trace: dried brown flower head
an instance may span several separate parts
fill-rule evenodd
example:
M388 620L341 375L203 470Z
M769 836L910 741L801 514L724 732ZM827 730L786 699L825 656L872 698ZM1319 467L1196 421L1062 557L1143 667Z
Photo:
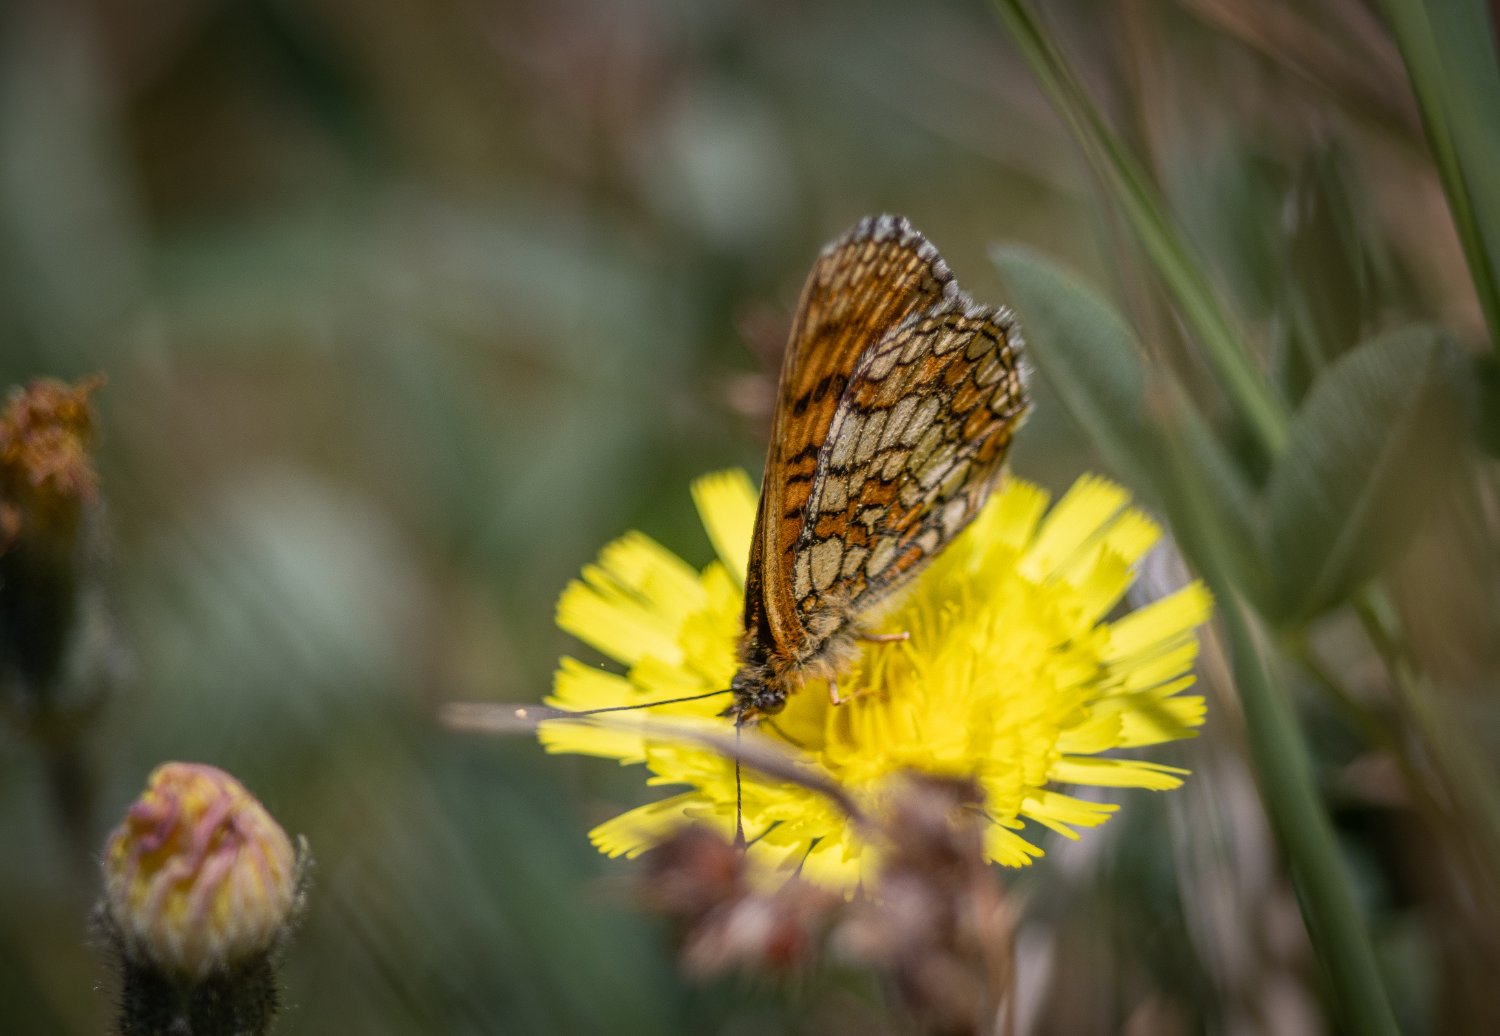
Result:
M972 782L912 774L893 795L880 825L885 850L875 886L868 896L853 901L830 937L835 954L888 976L900 992L902 1000L927 1031L958 1034L999 1032L1005 1030L1013 981L1012 958L1013 925L1003 892L983 853L982 795Z
M72 536L84 505L95 500L98 490L97 475L89 452L95 430L89 396L105 381L101 375L93 375L72 386L50 378L37 379L13 394L0 414L0 554L7 550L24 532L52 537Z
M875 818L862 818L870 843L880 847L882 861L871 882L847 900L807 881L758 880L744 853L723 836L701 826L682 829L646 856L648 870L642 880L643 902L681 925L683 970L697 978L737 971L775 975L808 968L826 957L877 973L893 988L909 1016L925 1031L948 1034L996 1033L1008 1030L1012 983L1012 923L998 879L983 855L982 796L973 782L909 774L893 784L886 808Z
M826 890L797 880L759 889L751 883L743 852L716 832L698 826L681 830L648 855L649 868L642 884L642 898L649 907L679 920L682 931L682 960L685 971L697 977L709 977L735 970L781 974L809 965L815 958L827 924L843 900Z

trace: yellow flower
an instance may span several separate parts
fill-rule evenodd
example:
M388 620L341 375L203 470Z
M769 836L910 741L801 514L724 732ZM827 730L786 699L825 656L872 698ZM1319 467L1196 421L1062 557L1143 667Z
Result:
M104 851L105 907L129 958L148 961L163 970L197 979L270 950L285 928L296 901L297 857L286 834L259 802L231 775L204 764L166 763L151 773L147 789L112 835Z
M878 811L887 778L907 770L975 778L986 795L988 858L1011 867L1028 864L1043 851L1021 833L1027 820L1076 839L1076 828L1098 826L1118 807L1067 794L1066 785L1171 789L1186 771L1155 763L1100 754L1192 736L1205 717L1203 698L1186 694L1199 644L1194 631L1210 614L1210 596L1197 582L1115 621L1105 621L1132 583L1132 567L1161 536L1156 523L1127 505L1126 491L1097 477L1084 477L1048 513L1045 491L1012 478L877 623L879 631L911 633L907 642L869 645L838 685L855 699L833 707L824 682L812 682L792 696L784 713L745 730L744 737L779 740L810 773L835 780L865 807ZM629 668L622 676L562 658L549 705L574 710L647 702L727 688L736 670L745 560L748 556L757 499L748 477L739 471L703 476L693 487L694 500L719 558L700 572L639 532L616 540L565 590L558 604L558 626ZM591 831L592 842L607 855L637 855L689 819L733 831L737 807L733 762L706 746L632 727L629 719L598 726L564 720L544 723L539 734L548 751L585 753L648 767L651 785L686 785L688 790L618 816ZM743 820L753 861L851 891L875 856L857 827L826 798L796 783L744 771ZM653 708L649 714L726 731L726 696Z

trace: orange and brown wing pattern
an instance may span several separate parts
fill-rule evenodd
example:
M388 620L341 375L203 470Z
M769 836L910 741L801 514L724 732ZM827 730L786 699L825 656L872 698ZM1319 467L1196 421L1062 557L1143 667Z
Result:
M830 604L858 611L869 608L918 571L971 521L995 484L1012 436L1029 409L1019 356L1019 333L1008 313L974 307L961 297L910 319L861 358L838 405L819 456L793 561L793 594L804 616Z
M745 630L765 645L775 644L795 655L805 639L794 591L794 551L805 530L808 502L832 424L862 356L909 318L962 300L948 268L931 245L901 217L869 217L821 253L803 290L782 370L754 540L746 579Z

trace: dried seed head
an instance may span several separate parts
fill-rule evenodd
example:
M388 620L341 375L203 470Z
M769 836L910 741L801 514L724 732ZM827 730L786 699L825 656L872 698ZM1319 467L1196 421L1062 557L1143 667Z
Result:
M679 918L693 919L746 894L744 854L723 837L703 827L687 827L680 830L647 855L648 870L641 884L642 898L651 909Z
M982 819L976 808L984 799L973 782L908 773L893 790L879 828L884 850L870 897L853 901L831 934L832 949L841 957L891 976L907 1008L932 1032L965 1033L990 1031L1011 1003L1013 930L1009 910L1000 887L983 854Z
M51 379L38 379L11 397L0 416L0 555L21 535L71 538L84 505L93 501L97 494L97 477L89 451L94 433L94 420L88 397L104 380L96 375L73 386Z
M764 973L784 973L806 965L815 957L824 930L842 900L826 890L793 880L764 890L748 882L744 853L726 838L705 828L689 827L676 832L648 855L648 869L642 881L641 896L648 906L678 921L682 934L682 963L686 972L705 978L736 970Z

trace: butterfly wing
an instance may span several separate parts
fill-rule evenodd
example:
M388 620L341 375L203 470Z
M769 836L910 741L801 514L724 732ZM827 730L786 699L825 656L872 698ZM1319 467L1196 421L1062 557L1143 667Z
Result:
M813 267L800 300L782 370L746 584L744 627L749 638L795 656L808 637L800 621L794 586L795 551L806 530L807 507L831 425L862 356L910 318L947 303L956 305L962 298L947 267L933 247L901 217L883 216L864 219L842 238L827 247Z
M1008 312L974 307L964 299L909 318L860 359L837 406L811 480L804 522L793 553L792 591L802 615L809 617L831 602L858 612L872 606L916 573L972 520L997 480L1011 438L1029 408L1019 356L1020 335Z

